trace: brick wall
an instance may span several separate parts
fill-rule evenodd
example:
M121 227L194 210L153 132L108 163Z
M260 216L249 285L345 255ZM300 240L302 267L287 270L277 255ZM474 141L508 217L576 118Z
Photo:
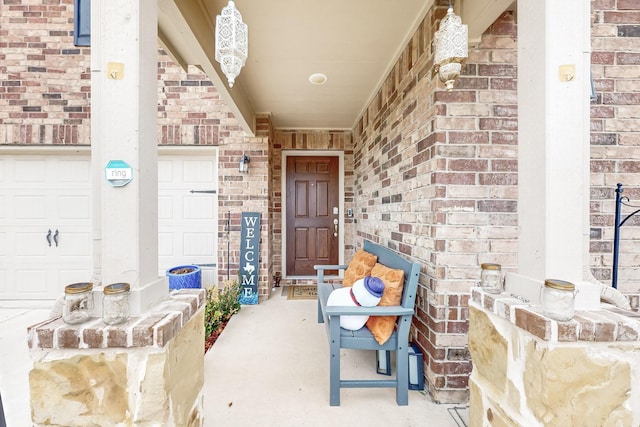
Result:
M623 196L628 197L635 208L624 208L622 218L640 207L640 123L640 2L633 0L592 0L592 74L597 97L591 104L591 264L596 277L605 283L610 283L615 219L615 190L617 182L623 184ZM640 237L640 215L629 220L621 229L618 288L625 293L637 292L640 287L640 252L637 241Z
M158 143L162 145L180 145L184 144L203 145L217 145L219 140L240 129L238 123L222 100L212 83L205 74L193 66L189 66L186 72L176 64L160 49L158 63Z
M473 49L453 92L445 92L430 72L432 64L431 37L445 9L437 7L430 12L354 130L355 198L358 237L374 240L399 251L423 264L413 336L426 353L426 374L432 396L441 401L460 401L465 398L470 365L467 341L469 288L479 281L479 263L490 261L501 263L506 271L514 271L517 265L517 59L517 28L513 13L504 13L485 33L479 46ZM633 201L640 198L639 163L640 128L638 124L640 97L640 4L631 0L595 0L593 4L593 73L598 99L592 105L592 142L591 262L596 277L610 279L615 184L622 181L627 188L624 194ZM620 288L629 292L637 290L640 254L634 241L640 236L640 217L625 225L621 249Z
M273 230L271 201L269 197L271 185L270 157L272 150L269 143L272 132L271 122L269 116L260 116L257 121L257 135L253 138L244 137L244 133L238 130L222 137L219 141L219 185L218 189L219 213L218 233L219 241L218 273L220 282L237 279L240 259L241 212L259 212L261 216L258 285L259 300L268 299L271 287L272 265L271 260L273 244L270 237ZM243 154L250 156L249 173L239 173L239 161Z
M73 0L50 0L46 1L4 0L0 5L0 144L90 144L90 95L91 89L90 48L73 46ZM192 144L197 145L217 145L219 139L239 129L238 123L233 117L206 75L191 65L186 72L172 61L163 51L158 51L158 143L164 145Z
M467 342L469 289L478 282L481 262L498 262L508 270L516 267L517 132L516 65L516 29L512 13L505 14L487 31L478 47L472 50L454 91L447 93L432 72L431 38L447 8L434 8L424 20L375 99L360 120L354 138L356 228L358 237L373 240L398 251L421 263L422 271L412 338L425 350L425 371L431 395L438 401L464 401L467 397L468 374L471 370Z
M73 1L30 2L19 0L4 0L0 6L0 144L87 144L90 139L89 117L90 71L89 49L74 47L73 42L73 12Z

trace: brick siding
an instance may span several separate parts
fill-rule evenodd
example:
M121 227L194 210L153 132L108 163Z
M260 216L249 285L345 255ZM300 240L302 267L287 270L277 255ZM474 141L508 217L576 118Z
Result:
M623 183L623 195L629 198L631 204L640 207L640 84L640 3L633 0L592 0L592 74L597 98L591 102L591 231L590 264L596 277L605 283L610 283L612 277L615 201L616 183ZM638 292L640 285L640 253L637 242L640 237L640 215L629 220L620 231L621 238L618 277L618 288L625 293ZM622 209L622 219L637 208Z
M517 265L517 28L513 13L504 13L485 33L479 46L473 49L453 92L446 92L430 73L432 53L427 47L444 8L435 7L425 19L374 100L365 111L354 131L355 203L357 216L356 236L381 243L412 257L423 265L413 335L426 354L426 373L431 394L440 401L463 401L470 365L466 340L469 290L479 279L479 263L490 261L500 263L506 271L514 271ZM591 265L597 278L610 280L615 183L624 182L625 193L632 201L640 199L637 147L640 143L639 111L636 106L640 89L640 46L637 42L638 4L633 2L594 1L593 74L598 99L592 103L592 137ZM640 235L640 216L624 227L620 261L620 288L627 293L637 292L639 255L635 241Z
M453 92L446 92L431 70L432 64L431 38L447 8L436 7L427 15L373 102L359 121L354 137L356 229L359 238L370 239L396 250L421 263L422 270L412 334L414 339L425 351L426 374L431 395L438 401L464 401L471 366L467 344L469 290L478 282L481 262L498 262L508 270L514 270L517 263L517 159L516 28L513 15L507 12L485 33L479 46L472 51Z

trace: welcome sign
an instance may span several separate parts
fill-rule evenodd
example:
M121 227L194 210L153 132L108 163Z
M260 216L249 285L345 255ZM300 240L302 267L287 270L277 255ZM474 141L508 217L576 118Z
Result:
M239 300L241 304L258 304L258 284L259 262L260 221L261 214L258 212L243 212L241 220L241 237L240 254L239 277L241 289Z

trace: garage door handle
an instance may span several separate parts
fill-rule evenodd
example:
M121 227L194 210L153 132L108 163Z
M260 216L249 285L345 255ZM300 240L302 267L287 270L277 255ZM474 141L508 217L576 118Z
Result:
M58 237L59 233L58 229L56 229L54 235L53 234L53 239L55 243L56 247L58 247Z
M48 243L49 248L51 245L51 233L52 235L51 229L49 229L47 235L46 234L46 239Z

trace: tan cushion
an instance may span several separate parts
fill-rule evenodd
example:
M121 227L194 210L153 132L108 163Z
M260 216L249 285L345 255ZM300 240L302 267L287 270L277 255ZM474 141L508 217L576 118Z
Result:
M371 272L371 276L378 277L383 281L385 288L379 306L397 306L401 304L404 281L404 271L400 269L391 269L377 262ZM391 337L396 324L397 316L370 316L366 324L378 343L382 345Z
M377 261L377 256L364 251L363 249L359 249L354 256L346 269L342 283L343 287L350 287L358 280L370 275L372 269L375 265Z

